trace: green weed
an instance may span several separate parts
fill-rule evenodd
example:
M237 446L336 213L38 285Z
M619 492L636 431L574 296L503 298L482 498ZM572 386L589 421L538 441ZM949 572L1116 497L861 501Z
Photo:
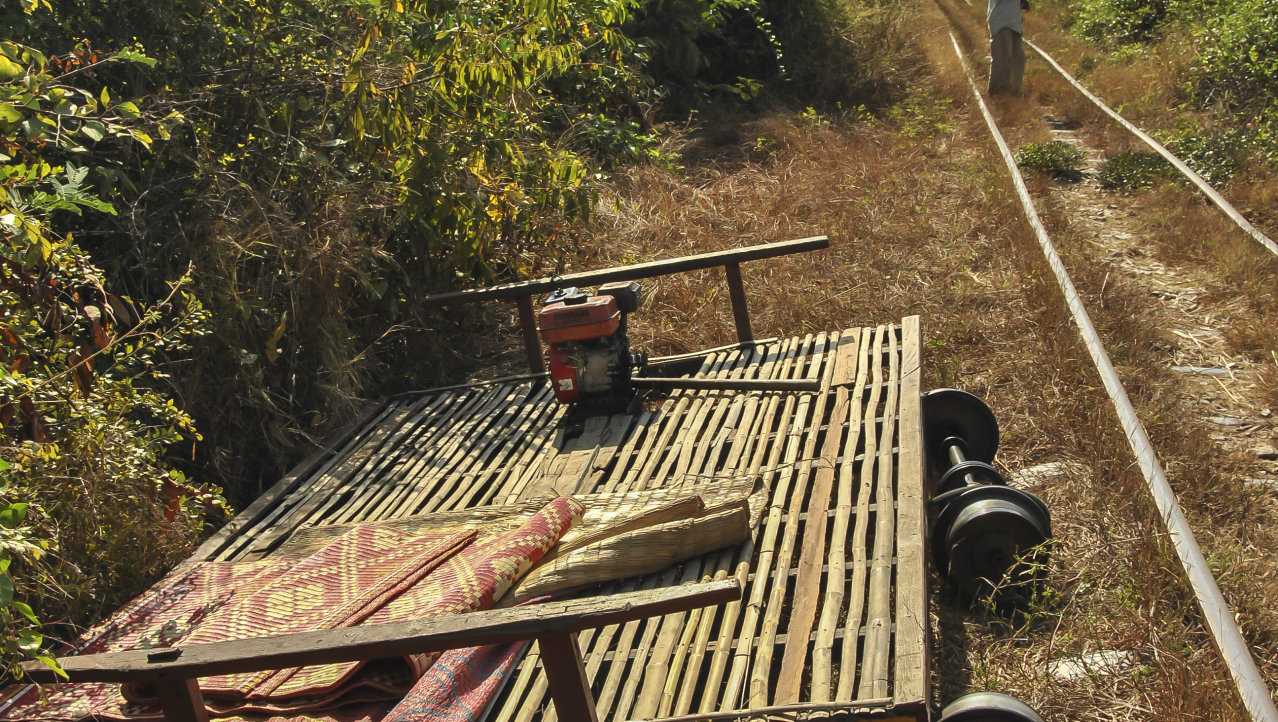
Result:
M1043 143L1031 143L1021 147L1014 157L1019 166L1025 169L1048 175L1055 178L1073 181L1081 179L1081 167L1086 157L1085 151L1062 141L1051 141Z
M1173 176L1172 166L1158 154L1147 151L1128 151L1118 154L1107 161L1100 170L1100 183L1107 190L1130 192L1151 189L1157 180Z

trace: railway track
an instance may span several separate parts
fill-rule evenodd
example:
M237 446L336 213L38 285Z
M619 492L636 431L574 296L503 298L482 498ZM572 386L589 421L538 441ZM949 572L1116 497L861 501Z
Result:
M1014 185L1026 219L1058 285L1072 321L1107 392L1169 540L1184 571L1183 581L1193 591L1203 622L1226 665L1247 715L1254 720L1278 720L1271 689L1273 660L1260 656L1260 663L1270 665L1269 680L1256 663L1261 647L1250 642L1240 627L1237 614L1218 585L1215 570L1204 555L1180 501L1187 480L1181 477L1179 496L1159 458L1168 452L1152 441L1113 361L1087 310L1096 293L1080 294L1053 239L1063 214L1076 216L1064 224L1068 239L1087 238L1091 252L1071 251L1071 261L1099 263L1107 267L1105 281L1111 273L1121 274L1148 288L1161 316L1175 324L1170 330L1186 344L1168 349L1173 360L1170 371L1194 380L1184 386L1189 395L1216 384L1229 399L1211 404L1198 423L1226 428L1246 426L1258 408L1261 414L1251 426L1269 428L1265 378L1235 362L1211 363L1232 354L1225 332L1211 323L1213 312L1223 317L1246 307L1235 299L1208 299L1187 271L1154 257L1149 239L1142 237L1139 223L1128 222L1135 212L1124 214L1123 198L1100 196L1093 177L1104 153L1087 146L1069 123L1048 118L1053 137L1086 148L1090 179L1079 185L1038 184L1032 193L1019 170L1000 125L979 89L971 66L980 64L981 8L936 0L951 29L949 40L971 90L972 103L979 108ZM1228 242L1255 245L1259 252L1278 256L1278 246L1185 163L1094 95L1043 49L1026 40L1039 59L1098 110L1164 158L1236 228ZM1048 205L1051 218L1046 224L1035 205ZM1238 446L1224 434L1216 435L1222 447ZM1210 496L1193 495L1192 503L1210 505ZM1263 477L1243 481L1254 486L1269 484ZM1237 383L1241 374L1251 376L1250 386ZM955 36L956 32L966 38L966 49ZM1004 112L1003 117L1015 120L1017 115ZM1267 465L1257 464L1258 476ZM1104 304L1104 287L1098 300Z

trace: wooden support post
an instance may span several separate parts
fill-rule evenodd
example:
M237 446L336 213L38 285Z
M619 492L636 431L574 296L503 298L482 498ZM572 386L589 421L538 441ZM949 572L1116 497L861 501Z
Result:
M599 722L575 631L541 636L537 638L542 663L559 722Z
M524 295L517 298L521 327L523 334L525 349L531 373L538 374L546 371L543 359L540 341L537 332L536 321L532 304L532 296Z
M187 679L183 680L167 680L156 682L156 691L166 722L209 722L209 715L196 679Z
M745 343L753 340L746 298L739 263L729 263L724 266L726 272L735 323L739 342Z

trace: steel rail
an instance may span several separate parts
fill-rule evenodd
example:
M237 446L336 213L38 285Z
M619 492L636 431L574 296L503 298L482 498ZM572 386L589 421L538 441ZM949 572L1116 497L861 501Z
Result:
M1244 706L1256 722L1278 722L1278 711L1230 609L1213 576L1153 448L1151 441L1120 380L1086 309L1036 211L1022 175L983 98L954 35L950 33L952 44L992 136L1007 167L1029 222L1067 303L1069 310L1114 406L1133 452L1214 639L1233 678Z
M1025 38L1024 42L1082 94L1113 119L1149 146L1178 170L1206 196L1242 230L1274 255L1278 257L1278 245L1252 224L1239 212L1204 179L1165 147L1126 119L1091 92L1069 73L1046 52Z

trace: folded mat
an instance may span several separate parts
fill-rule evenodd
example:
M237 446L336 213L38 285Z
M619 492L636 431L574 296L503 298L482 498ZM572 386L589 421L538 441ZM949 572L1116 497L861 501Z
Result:
M520 526L504 533L483 535L475 530L437 530L411 534L383 524L353 527L306 558L281 554L251 563L202 563L174 577L90 633L80 653L185 645L444 615L488 608L583 515L582 504L566 496L548 503ZM328 709L376 699L387 700L402 698L437 655L415 655L409 658L314 666L200 679L210 713L217 715L249 713L289 714ZM2 712L5 719L161 719L151 691L140 685L77 684L46 687L48 702L42 705L36 692L28 692Z
M478 722L486 718L492 704L527 645L527 640L510 643L447 651L443 653L400 703L383 718L381 722Z

